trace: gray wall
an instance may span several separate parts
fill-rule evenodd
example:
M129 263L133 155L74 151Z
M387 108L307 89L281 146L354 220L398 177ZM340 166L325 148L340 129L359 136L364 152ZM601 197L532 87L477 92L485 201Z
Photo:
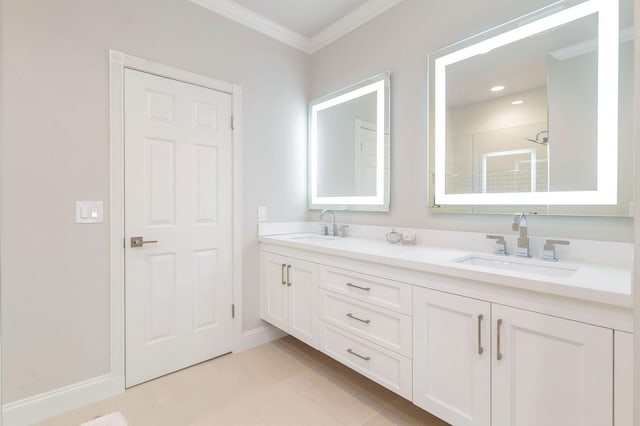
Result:
M461 0L406 0L356 30L312 55L312 71L311 94L313 98L321 96L383 71L391 70L391 209L389 213L338 213L337 220L344 222L494 233L511 233L510 217L495 215L441 214L427 212L427 143L427 70L429 53L553 2L555 0L524 0L520 1L488 0L478 3ZM624 241L633 241L633 221L629 218L570 218L533 216L529 223L529 230L532 235ZM309 218L316 219L318 214L311 212Z
M109 206L109 141L108 54L109 48L243 86L244 142L244 329L258 327L258 272L256 206L268 205L270 218L283 221L304 219L306 210L306 104L308 97L310 56L183 0L59 0L55 1L3 0L2 33L2 151L0 170L2 201L2 246L3 400L4 404L109 372L109 216L102 225L75 225L73 203L77 200L104 200L107 213Z

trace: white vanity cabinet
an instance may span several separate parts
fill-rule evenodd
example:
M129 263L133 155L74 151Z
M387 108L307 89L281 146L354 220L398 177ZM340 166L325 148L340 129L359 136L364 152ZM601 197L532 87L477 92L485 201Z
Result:
M560 318L432 290L414 288L414 403L454 425L493 426L561 425L590 426L613 425L613 330Z
M492 308L492 335L494 346L492 353L492 426L522 425L605 426L613 424L613 330L564 319L494 304Z
M318 320L318 264L267 252L261 252L261 270L260 301L261 317L275 326L313 347L316 347Z
M380 384L408 399L412 400L412 313L412 285L352 271L320 265L319 283L320 287L319 298L320 337L318 344L320 350Z
M522 288L516 278L448 275L442 269L424 270L398 266L398 262L378 256L371 258L358 252L351 257L338 254L322 245L305 248L270 243L273 239L261 244L261 316L267 321L411 401L418 406L455 426L631 426L633 415L633 313L630 306L541 291L538 287Z
M467 426L489 426L491 422L491 303L438 291L414 287L414 339L413 402L420 407L454 425Z

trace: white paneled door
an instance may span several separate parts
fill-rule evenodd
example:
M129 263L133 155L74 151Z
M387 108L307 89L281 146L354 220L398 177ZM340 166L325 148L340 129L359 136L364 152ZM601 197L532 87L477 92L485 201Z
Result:
M232 286L232 172L231 95L213 90L133 70L125 69L125 257L126 387L132 386L229 352L232 348L232 320L231 316ZM139 236L144 243L138 245L132 240Z

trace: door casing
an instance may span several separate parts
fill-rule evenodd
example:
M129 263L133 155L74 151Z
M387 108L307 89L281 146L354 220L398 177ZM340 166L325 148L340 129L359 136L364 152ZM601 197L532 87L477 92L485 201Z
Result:
M111 359L112 395L125 391L125 348L124 287L125 283L124 266L124 245L125 241L124 228L124 70L128 68L227 93L232 97L232 228L232 301L234 308L233 333L234 337L233 350L237 351L239 338L242 334L242 201L242 103L242 88L238 85L221 81L126 54L113 50L109 50L110 106L110 290Z

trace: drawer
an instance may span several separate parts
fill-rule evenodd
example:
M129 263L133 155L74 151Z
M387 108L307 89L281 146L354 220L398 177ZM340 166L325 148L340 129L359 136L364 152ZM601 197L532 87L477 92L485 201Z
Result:
M320 320L319 333L319 349L329 356L385 387L407 399L412 401L412 361L408 358L388 350L321 321Z
M324 290L320 290L319 314L321 320L346 330L354 334L411 358L412 350L412 317L366 303Z
M325 266L320 266L320 287L386 308L408 315L412 315L412 286L408 284L364 274Z

